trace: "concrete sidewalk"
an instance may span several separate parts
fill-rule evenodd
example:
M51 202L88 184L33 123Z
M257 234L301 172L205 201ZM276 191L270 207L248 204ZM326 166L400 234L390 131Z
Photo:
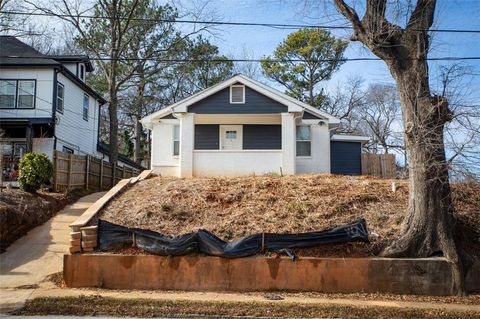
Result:
M2 292L0 304L11 303L16 300L20 300L32 293L33 289L22 289L17 291L10 289L5 290L5 295L3 289L20 287L27 288L35 288L46 276L63 270L63 254L68 253L70 238L70 230L68 226L74 221L89 207L102 196L105 192L98 192L81 198L75 203L66 207L60 211L51 219L47 222L33 229L25 236L19 239L10 246L4 253L0 255L0 286Z

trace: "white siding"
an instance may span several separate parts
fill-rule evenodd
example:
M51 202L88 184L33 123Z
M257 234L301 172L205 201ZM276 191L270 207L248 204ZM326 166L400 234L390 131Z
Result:
M179 176L179 164L180 166L179 156L173 156L173 127L180 124L179 120L173 119L163 120L158 123L154 124L152 132L152 145L151 166L153 170L160 174L168 176Z
M327 125L311 124L311 157L296 157L296 174L309 173L330 173L330 133ZM303 120L301 124L307 124L312 123L307 120Z
M193 153L193 176L225 176L229 177L251 175L262 175L268 173L274 173L281 174L280 168L282 164L282 151L276 150L234 150L230 151L222 150L195 150Z
M63 75L64 74L58 73L57 81L63 84L65 89L64 100L64 109L63 114L57 112L57 121L55 133L57 140L57 150L61 150L64 145L75 150L75 154L83 155L88 154L95 154L96 150L98 129L98 111L99 103L91 96L89 96L89 114L88 121L83 120L83 97L85 92L78 86Z
M79 75L77 75L77 63L62 63L68 70L79 77Z
M17 118L52 117L52 111L53 81L54 73L53 69L45 68L15 69L4 69L0 69L0 79L31 80L29 79L36 80L36 88L35 109L0 109L0 118Z
M52 138L33 138L32 145L33 143L33 151L43 153L47 155L51 161L53 161L53 157L54 139Z

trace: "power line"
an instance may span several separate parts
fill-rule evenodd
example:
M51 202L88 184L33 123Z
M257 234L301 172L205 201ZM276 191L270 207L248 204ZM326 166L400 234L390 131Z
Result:
M137 58L122 58L114 59L106 57L88 58L93 61L110 61L114 60L119 61L151 61L168 63L172 63L213 62L250 62L259 63L265 61L274 62L301 62L310 63L333 62L345 62L368 61L373 61L394 60L392 59L384 59L373 57L344 58L336 59L317 59L313 60L293 59L246 59L228 58L222 59L218 58L210 59L178 59L148 58L143 59ZM463 57L449 56L444 57L429 57L424 59L416 58L405 59L407 60L414 61L426 60L424 61L449 61L472 60L480 60L480 56L467 56ZM0 59L4 58L27 59L55 59L55 56L45 56L41 57L37 56L0 56Z
M350 26L338 25L326 25L304 24L294 24L272 23L237 22L207 21L175 19L160 19L117 17L86 15L75 15L55 13L26 12L16 11L0 11L3 14L34 16L43 16L65 18L74 18L99 19L141 21L159 23L170 23L193 24L218 25L241 26L253 26L275 28L295 29L300 28L340 29L349 30L354 29ZM470 29L413 29L411 30L422 32L427 31L427 32L450 33L476 33L480 34L480 30Z

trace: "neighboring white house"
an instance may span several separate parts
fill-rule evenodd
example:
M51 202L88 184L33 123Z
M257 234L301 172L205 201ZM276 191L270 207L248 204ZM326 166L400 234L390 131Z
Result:
M3 163L2 173L7 177L24 153L30 151L44 152L52 159L54 150L81 155L88 154L103 158L106 147L98 143L100 107L107 102L102 97L85 83L86 73L94 70L88 56L57 56L43 55L28 45L11 36L0 36L0 140ZM139 166L125 158L118 160L129 166Z
M142 119L143 125L152 131L151 168L162 175L183 177L202 176L233 176L270 173L289 174L312 173L361 174L361 145L370 138L361 136L336 135L335 132L340 123L339 119L258 82L242 75L237 75L231 78L150 115Z

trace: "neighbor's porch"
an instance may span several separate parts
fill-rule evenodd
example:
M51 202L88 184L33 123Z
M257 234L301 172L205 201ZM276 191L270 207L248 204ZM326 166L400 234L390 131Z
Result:
M1 166L2 172L2 183L17 186L18 170L19 163L24 154L32 151L44 153L51 159L53 158L53 127L48 123L21 119L0 120L1 127L0 136Z

